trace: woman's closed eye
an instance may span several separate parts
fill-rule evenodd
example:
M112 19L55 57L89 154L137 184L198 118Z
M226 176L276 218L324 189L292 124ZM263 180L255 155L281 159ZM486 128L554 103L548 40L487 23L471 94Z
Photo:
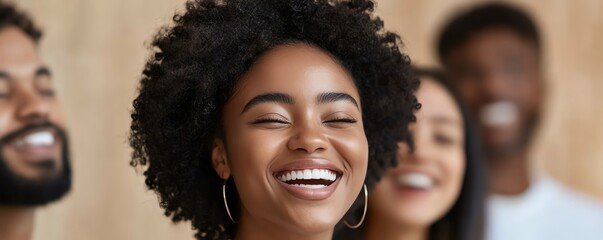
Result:
M261 116L254 120L249 123L252 125L254 125L271 129L274 129L283 128L291 124L290 120L279 114L267 114Z
M258 119L252 122L252 124L259 124L272 123L283 124L287 124L290 122L281 119L273 118L260 118L262 119Z
M446 146L453 145L457 142L457 140L447 134L437 133L435 133L433 137L434 137L434 140L437 144Z
M334 118L336 119L332 119L324 121L324 123L356 123L357 121L356 119L350 118Z
M323 125L324 124L330 127L337 128L345 128L353 125L358 122L357 121L356 119L349 117L334 117L323 121Z

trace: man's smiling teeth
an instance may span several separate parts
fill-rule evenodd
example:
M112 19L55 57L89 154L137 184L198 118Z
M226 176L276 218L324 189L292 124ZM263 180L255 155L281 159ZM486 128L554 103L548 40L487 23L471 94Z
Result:
M499 101L497 102L489 103L481 108L479 112L480 119L483 124L487 126L494 127L506 126L514 123L518 119L519 115L519 107L515 103L508 101Z
M296 170L283 173L278 179L284 182L295 180L318 180L323 179L321 180L335 181L337 177L336 173L326 169L307 169L305 170Z
M27 135L21 139L16 142L16 145L19 147L29 146L34 147L43 147L50 146L54 144L55 140L54 134L48 131L42 131L40 132L35 132Z
M434 186L434 180L429 175L422 173L406 173L404 174L399 174L396 179L398 184L407 187L415 188L420 189L428 189Z

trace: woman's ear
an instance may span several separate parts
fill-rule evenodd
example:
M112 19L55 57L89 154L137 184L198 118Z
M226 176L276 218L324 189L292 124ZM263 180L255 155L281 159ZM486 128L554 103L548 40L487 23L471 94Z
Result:
M224 180L230 178L231 173L228 162L225 145L222 139L217 138L213 140L212 155L212 164L214 169L219 176Z

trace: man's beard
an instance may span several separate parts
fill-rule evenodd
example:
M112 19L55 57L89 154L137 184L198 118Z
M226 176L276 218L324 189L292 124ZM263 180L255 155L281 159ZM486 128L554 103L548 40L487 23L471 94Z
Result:
M62 169L58 170L55 159L48 159L40 161L36 164L40 170L49 172L53 174L42 174L42 176L36 179L29 179L22 176L10 169L4 156L0 152L0 205L23 206L37 206L46 204L57 200L64 196L70 190L71 184L71 172L68 149L68 140L64 131L59 127L49 122L41 124L32 124L8 134L0 139L0 150L5 148L15 138L35 129L44 128L51 128L57 132L62 142Z

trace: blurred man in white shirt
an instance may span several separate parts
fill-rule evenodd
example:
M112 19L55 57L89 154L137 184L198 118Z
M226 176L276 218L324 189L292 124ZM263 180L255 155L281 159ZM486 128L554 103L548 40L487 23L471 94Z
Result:
M487 205L486 238L490 240L538 240L575 239L588 240L603 239L603 207L598 203L565 187L547 176L533 176L529 168L528 148L537 127L544 99L546 85L542 70L542 51L538 29L528 14L517 8L500 3L488 3L467 10L453 17L443 29L438 42L438 51L441 62L451 74L454 83L475 115L482 137L488 174L490 196Z

